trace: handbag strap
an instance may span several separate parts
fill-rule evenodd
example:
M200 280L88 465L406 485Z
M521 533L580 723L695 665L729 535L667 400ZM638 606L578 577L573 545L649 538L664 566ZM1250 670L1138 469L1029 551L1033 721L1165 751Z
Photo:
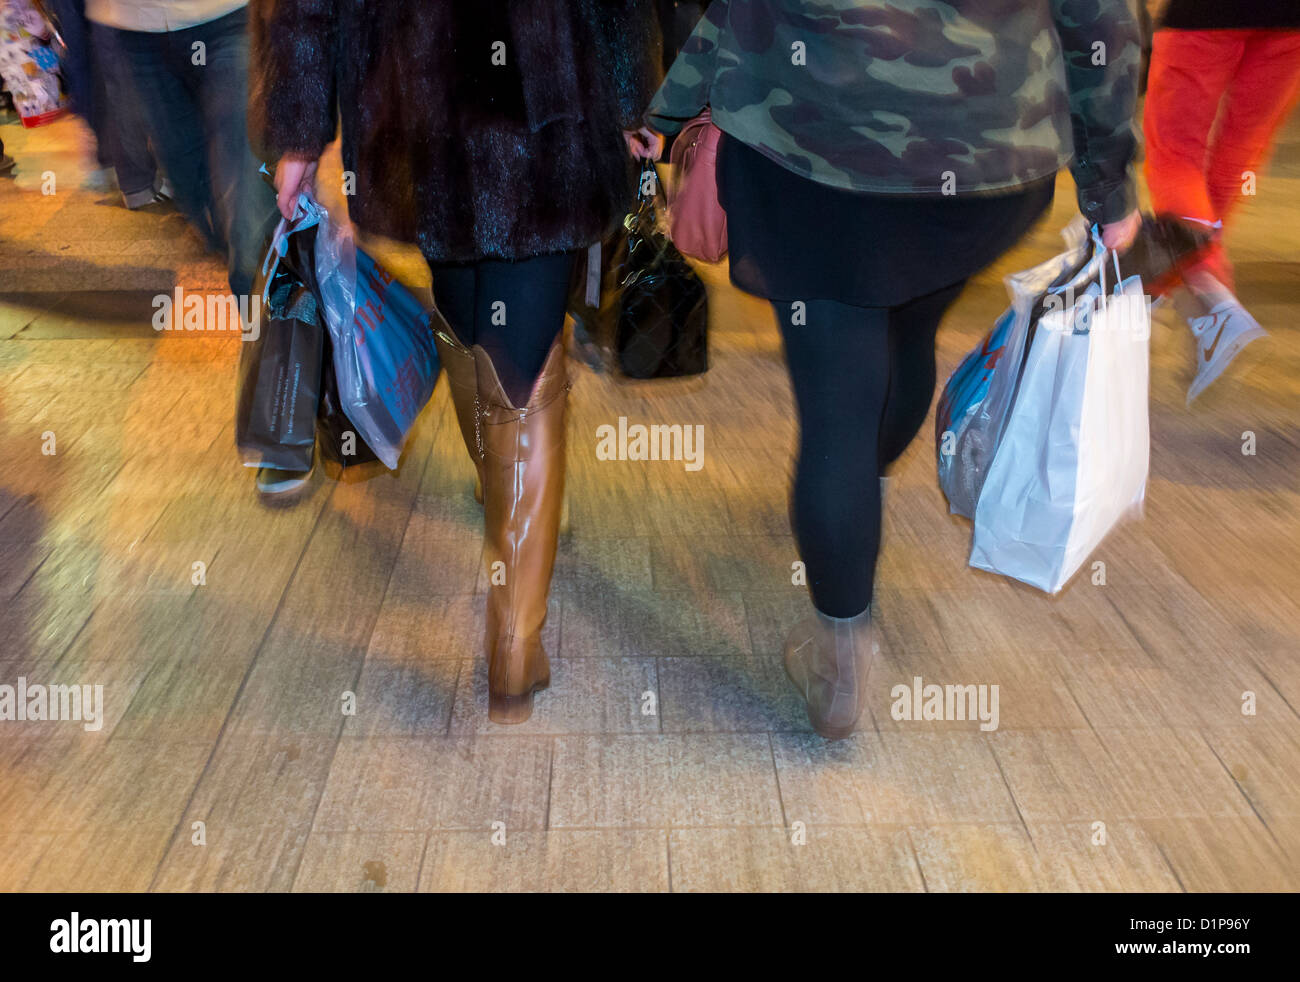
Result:
M643 157L637 188L637 209L626 216L624 220L624 226L627 233L628 251L626 255L630 258L647 239L652 239L657 221L656 211L654 202L658 191L659 179L652 160ZM621 279L620 285L626 286L635 275L636 267L629 264L631 268Z
M637 192L638 201L649 204L653 208L654 200L658 193L659 187L659 177L653 160L649 158L642 158L642 168L638 179Z

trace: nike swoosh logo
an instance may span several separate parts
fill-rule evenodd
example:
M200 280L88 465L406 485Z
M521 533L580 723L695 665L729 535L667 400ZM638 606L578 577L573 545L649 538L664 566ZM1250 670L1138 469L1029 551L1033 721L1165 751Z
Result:
M1223 330L1226 325L1227 313L1220 315L1216 315L1216 321L1220 317L1224 318L1219 323L1219 329L1213 343L1204 349L1204 360L1208 363L1211 359L1218 344L1222 336Z

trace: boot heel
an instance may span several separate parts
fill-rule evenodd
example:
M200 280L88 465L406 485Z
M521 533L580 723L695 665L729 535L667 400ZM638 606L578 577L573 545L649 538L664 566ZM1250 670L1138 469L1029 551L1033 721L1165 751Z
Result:
M845 727L834 727L825 725L809 714L809 721L815 732L824 739L830 741L838 741L850 738L857 730L856 724Z
M489 692L489 721L500 724L518 724L526 722L532 716L534 691L544 686L538 686L520 695L508 695Z

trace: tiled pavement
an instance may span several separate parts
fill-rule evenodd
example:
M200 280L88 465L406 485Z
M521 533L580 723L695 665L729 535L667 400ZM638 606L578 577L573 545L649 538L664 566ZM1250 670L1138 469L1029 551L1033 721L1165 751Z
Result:
M127 214L108 193L83 188L79 126L67 120L35 131L3 128L20 170L0 195L0 683L103 683L107 708L100 732L62 723L0 722L0 889L597 890L1292 890L1300 886L1300 403L1299 131L1296 127L1230 236L1244 299L1274 336L1249 368L1184 409L1192 352L1188 334L1163 313L1152 338L1152 470L1145 521L1122 528L1101 547L1105 585L1082 578L1055 599L965 567L969 525L949 517L935 480L928 428L900 464L889 494L880 591L885 652L867 720L855 739L829 746L812 734L779 664L780 639L807 602L792 578L785 492L795 425L771 312L710 268L713 369L701 380L625 384L575 367L569 466L574 531L562 544L547 635L554 677L529 724L506 730L486 722L479 515L470 495L471 473L441 384L396 475L346 483L318 474L309 495L290 508L260 503L232 448L235 337L154 333L150 298L171 289L222 290L223 273L177 218ZM943 376L1004 305L999 276L1047 256L1072 208L1065 178L1052 216L964 294L939 337ZM635 422L704 423L706 466L597 461L594 429L623 415ZM1000 724L894 721L888 689L919 675L929 682L999 684ZM427 288L427 273L410 251L375 246L399 276ZM1242 455L1243 432L1254 432L1258 454ZM356 715L343 715L343 693L356 693Z

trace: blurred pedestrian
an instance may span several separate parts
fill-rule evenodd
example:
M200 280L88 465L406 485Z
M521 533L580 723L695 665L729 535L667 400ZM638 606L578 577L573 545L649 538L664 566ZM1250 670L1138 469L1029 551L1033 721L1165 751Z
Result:
M660 71L652 0L481 0L431 3L379 0L364 5L336 0L254 0L252 127L274 160L281 212L291 216L300 189L313 183L319 156L342 121L344 169L356 178L349 216L366 231L417 243L432 271L436 338L465 444L476 466L484 509L485 561L491 577L486 622L490 719L503 723L523 722L531 713L534 692L549 685L549 663L541 642L562 509L568 381L561 335L574 259L614 229L630 208L636 181L628 151L652 157L662 149L652 133L635 130Z
M720 202L726 210L731 282L772 302L782 333L801 425L791 514L815 609L788 637L784 659L817 731L829 739L849 736L863 710L867 679L878 640L871 609L881 529L881 477L911 442L927 414L935 387L935 330L967 279L1011 247L1051 203L1057 169L1069 162L1084 216L1102 227L1105 244L1123 249L1139 227L1130 162L1136 150L1132 124L1141 42L1130 0L1097 0L1073 6L1042 0L966 4L923 0L901 5L880 0L715 0L670 70L649 111L656 127L674 131L708 104L723 135L717 161Z
M115 45L112 28L88 19L85 0L44 0L54 18L66 51L61 67L71 111L83 118L95 136L95 152L99 168L111 169L127 209L161 210L170 207L171 196L164 177L159 170L150 146L143 112Z
M231 290L237 297L249 296L264 244L276 220L273 192L258 175L259 164L250 149L246 131L248 49L246 0L86 0L88 18L109 30L95 35L97 45L102 36L123 69L140 104L154 150L170 183L177 206L213 249L226 257Z
M1146 147L1145 174L1155 212L1211 224L1225 222L1245 196L1256 194L1262 168L1274 137L1300 95L1300 4L1293 0L1170 0L1160 28L1155 33L1143 122ZM1233 270L1221 243L1217 241L1200 261L1182 273L1187 290L1174 293L1175 306L1188 320L1197 345L1196 372L1187 394L1188 405L1217 379L1247 344L1267 335L1236 297Z

